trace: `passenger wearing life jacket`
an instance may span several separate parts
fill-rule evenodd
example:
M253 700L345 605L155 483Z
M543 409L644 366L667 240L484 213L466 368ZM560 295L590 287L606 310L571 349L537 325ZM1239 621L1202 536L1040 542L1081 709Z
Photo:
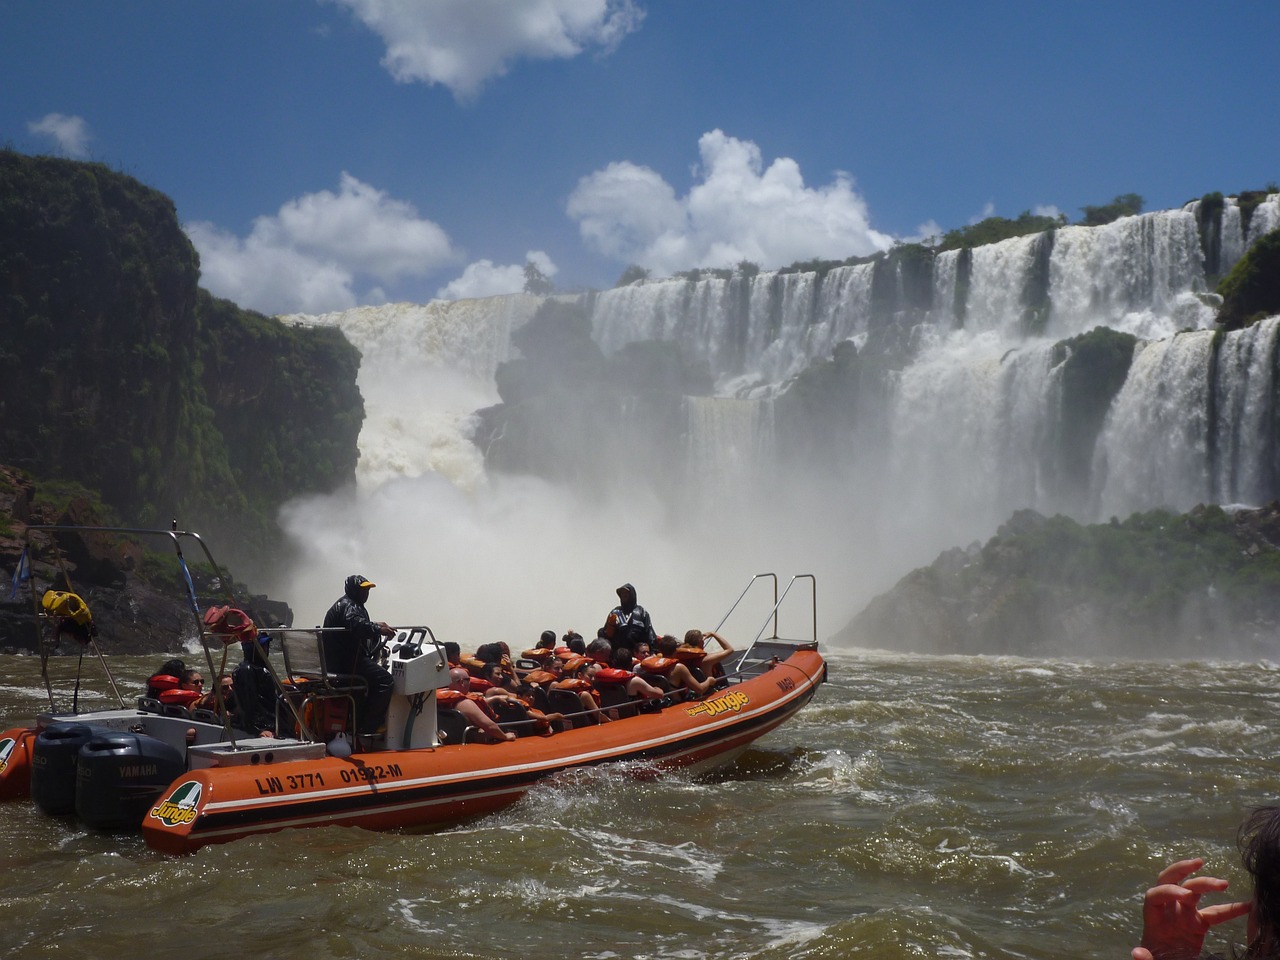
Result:
M625 583L616 589L620 602L609 614L604 625L597 634L618 645L628 646L633 649L643 640L652 644L656 637L649 613L636 602L636 589L631 583Z
M161 693L167 690L174 690L180 687L182 674L187 669L183 660L174 658L167 661L148 679L146 697L159 700Z
M604 665L598 660L593 661L594 665L589 671L589 678L595 687L602 691L611 686L624 688L628 700L657 699L664 696L664 691L633 672L631 668L631 656L627 648L623 647L617 651L612 662Z
M554 631L544 629L538 642L534 648L524 650L521 655L523 659L531 660L543 665L553 657L557 643Z
M487 688L477 692L482 692L486 699L501 698L515 698L515 692L518 682L512 676L507 673L501 663L491 662L485 664L481 679L487 682ZM476 690L475 678L472 678L472 691Z
M234 694L234 687L231 675L225 674L219 678L217 686L220 693L222 706L230 718L232 725L236 724L238 720ZM215 712L219 711L218 693L212 690L205 693L192 705L192 709L205 709Z
M578 713L586 714L589 721L596 724L607 722L611 719L600 709L601 695L592 682L592 675L601 668L597 661L584 657L575 657L564 664L564 677L551 685L551 690L569 692L577 698L579 708Z
M197 668L185 668L182 672L177 686L160 692L159 699L161 703L170 704L176 704L188 708L193 708L203 695L204 680Z
M538 707L533 685L523 682L518 682L507 676L500 663L491 663L486 665L484 680L488 681L488 688L482 691L486 707L499 722L522 724L516 729L516 733L547 735L551 734L551 721L562 719L559 714L548 715ZM476 692L477 679L470 678L472 693Z
M713 631L703 632L695 628L686 632L683 643L676 649L676 657L691 667L698 666L706 677L716 676L723 673L719 665L734 653L734 648L718 634ZM716 640L721 649L714 653L708 653L705 649L705 637Z
M660 677L673 689L684 689L700 697L710 691L716 682L714 677L699 681L685 664L680 662L675 655L680 642L672 635L665 635L657 641L658 654L641 661L639 675L643 677Z
M516 740L516 734L499 727L483 696L471 692L471 677L465 668L455 667L450 670L450 683L448 687L437 691L437 710L452 709L458 712L469 725L479 729L495 742Z

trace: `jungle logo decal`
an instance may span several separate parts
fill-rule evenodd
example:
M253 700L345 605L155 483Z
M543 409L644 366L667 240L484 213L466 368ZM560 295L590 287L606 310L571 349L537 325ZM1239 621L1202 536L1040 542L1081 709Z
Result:
M9 759L17 742L12 738L0 739L0 774L8 767Z
M709 717L714 717L729 711L737 712L750 703L750 697L738 691L734 691L708 700L702 701L693 706L686 709L687 716L705 715Z
M150 810L149 816L158 820L165 825L170 827L192 823L196 816L196 807L201 797L202 789L200 782L186 781L175 789L170 795Z

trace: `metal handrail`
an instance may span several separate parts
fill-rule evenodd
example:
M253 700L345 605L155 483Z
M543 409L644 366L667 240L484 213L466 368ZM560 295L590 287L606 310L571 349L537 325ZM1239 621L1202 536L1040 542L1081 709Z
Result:
M795 574L779 596L777 592L777 578L775 574L757 574L749 582L741 595L721 621L721 626L757 580L766 577L772 577L774 581L774 603L764 622L743 652L738 662L745 663L754 647L762 638L771 621L773 625L773 633L768 639L779 639L777 626L779 609L797 580L807 579L811 581L811 597L813 642L817 644L816 585L816 576L812 574Z

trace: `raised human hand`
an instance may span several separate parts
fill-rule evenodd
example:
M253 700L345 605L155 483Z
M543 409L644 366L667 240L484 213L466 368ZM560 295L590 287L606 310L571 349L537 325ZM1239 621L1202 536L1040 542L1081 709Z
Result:
M1132 960L1193 960L1200 955L1206 935L1210 927L1250 913L1251 902L1239 902L1215 905L1199 909L1197 904L1204 893L1225 891L1229 883L1225 880L1208 876L1190 877L1205 863L1201 857L1176 862L1165 868L1157 877L1157 885L1146 891L1143 908L1143 933L1140 945L1132 951Z

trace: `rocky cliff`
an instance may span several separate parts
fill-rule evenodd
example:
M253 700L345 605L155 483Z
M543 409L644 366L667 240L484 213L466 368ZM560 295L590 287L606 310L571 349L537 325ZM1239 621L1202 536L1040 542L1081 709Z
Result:
M279 537L273 518L280 503L299 494L330 490L353 481L363 404L355 383L360 356L338 330L295 328L212 297L198 288L199 262L168 197L102 165L0 151L0 347L0 459L42 480L69 479L96 493L120 521L139 526L167 526L175 516L185 528L202 530L237 567L251 577L275 560Z
M1280 503L1261 508L1228 512L1216 507L1198 507L1186 514L1157 511L1132 515L1128 520L1085 526L1061 516L1048 518L1027 509L1014 514L986 544L944 551L930 566L914 570L860 612L835 639L841 643L935 653L1194 658L1239 657L1275 658L1280 651Z

